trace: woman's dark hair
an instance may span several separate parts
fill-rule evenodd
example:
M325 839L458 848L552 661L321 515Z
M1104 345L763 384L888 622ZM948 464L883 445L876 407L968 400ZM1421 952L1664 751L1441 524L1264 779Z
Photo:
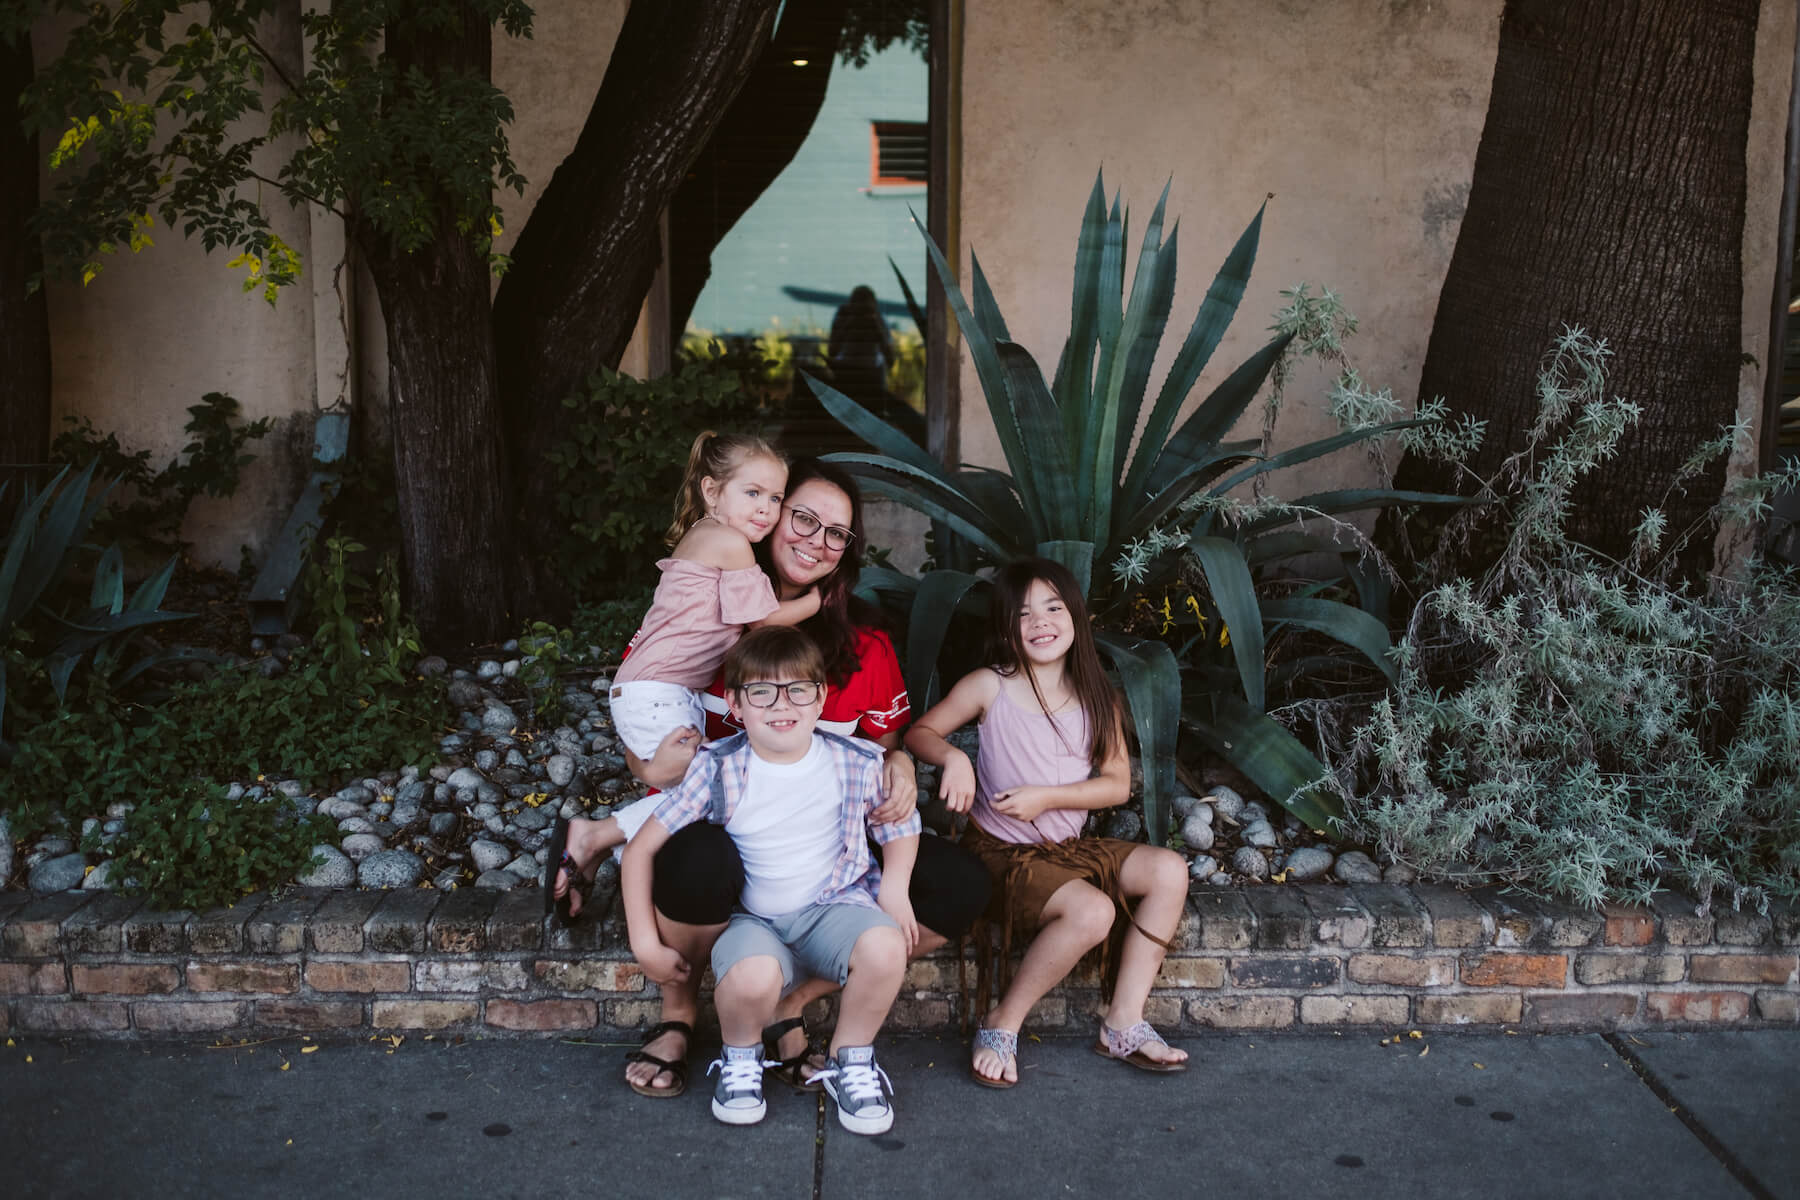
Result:
M853 541L842 554L835 569L817 584L821 600L820 612L800 625L818 644L825 658L827 684L839 688L861 668L856 649L856 628L883 626L880 609L853 594L860 575L860 556L866 544L860 491L853 477L839 467L810 456L795 459L789 465L786 494L791 497L805 483L817 480L841 490L850 500ZM772 563L772 537L766 537L756 544L758 562L770 577L779 594L782 582Z
M1032 582L1043 580L1066 606L1074 628L1073 644L1064 661L1064 678L1087 717L1089 729L1087 757L1096 770L1118 750L1121 738L1118 696L1106 677L1093 640L1089 614L1078 582L1068 567L1047 558L1017 560L997 570L992 579L988 660L1003 674L1024 673L1042 709L1049 711L1034 675L1025 668L1028 661L1021 632L1020 614Z

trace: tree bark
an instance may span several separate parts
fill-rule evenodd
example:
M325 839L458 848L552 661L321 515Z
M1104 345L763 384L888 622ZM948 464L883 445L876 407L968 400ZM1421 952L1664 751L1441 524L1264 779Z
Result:
M1493 89L1462 226L1439 302L1418 392L1489 420L1484 446L1469 466L1485 479L1520 446L1536 415L1535 381L1542 356L1564 325L1583 326L1613 349L1609 389L1646 410L1613 459L1578 486L1569 524L1571 538L1611 554L1623 553L1644 508L1662 505L1675 532L1701 519L1723 489L1723 463L1665 503L1667 485L1683 459L1735 417L1741 349L1741 258L1757 0L1508 0L1502 20ZM1439 465L1408 457L1395 475L1397 487L1470 491ZM1703 571L1711 558L1710 538L1695 538L1680 561L1686 572ZM1464 573L1476 573L1492 555L1479 544L1450 559Z
M29 291L30 281L43 270L40 243L26 226L37 205L39 170L37 138L25 131L18 118L19 97L34 76L29 34L21 33L14 39L0 38L0 154L0 382L0 465L41 463L47 460L51 420L51 353L46 293L41 286ZM0 482L12 473L0 471Z
M485 257L458 230L446 204L440 214L437 234L429 244L408 252L358 226L358 233L380 298L388 344L390 410L398 506L404 544L407 605L426 639L439 648L500 641L511 633L518 580L517 522L510 507L510 466L502 450L504 435L491 337L490 271ZM401 75L416 66L430 78L474 71L487 78L491 59L491 29L465 6L458 28L423 32L409 22L392 22L386 32L386 53Z
M767 45L779 0L661 0L632 4L576 147L554 173L514 248L513 261L495 298L495 353L513 435L509 448L525 512L550 513L555 477L543 466L544 453L567 435L568 411L561 405L597 367L618 365L660 256L657 231L659 217ZM539 523L527 529L529 562L548 562L551 533ZM553 611L557 598L538 594Z
M825 98L848 5L847 0L789 0L776 34L681 183L670 205L670 324L673 331L683 330L710 275L710 253L788 165L809 136Z

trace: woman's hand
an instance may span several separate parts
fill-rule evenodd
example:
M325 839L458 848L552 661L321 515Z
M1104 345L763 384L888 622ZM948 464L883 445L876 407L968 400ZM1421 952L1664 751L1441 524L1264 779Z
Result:
M950 812L967 813L973 805L976 782L975 772L972 764L966 753L953 747L943 766L939 786L939 792Z
M1024 786L999 793L993 800L993 808L1002 814L1023 822L1029 822L1045 811L1053 807L1054 789L1041 786Z
M887 824L903 821L912 816L917 808L917 782L913 760L904 750L895 748L885 754L882 771L882 804L870 814L870 822L874 824Z
M878 904L898 925L906 940L906 951L909 959L916 950L920 935L920 929L906 889L892 889L897 894L891 894L885 880L878 896Z

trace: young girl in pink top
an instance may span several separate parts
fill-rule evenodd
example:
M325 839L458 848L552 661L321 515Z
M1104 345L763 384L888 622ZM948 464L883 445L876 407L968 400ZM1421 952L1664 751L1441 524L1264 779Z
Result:
M656 564L662 574L650 607L611 688L611 714L616 731L636 757L649 762L666 735L683 726L704 729L705 713L699 698L719 669L725 655L747 627L796 624L819 611L820 597L814 588L789 601L779 602L767 577L755 562L752 545L765 537L779 519L787 475L786 462L759 437L707 432L694 439L667 541L673 552Z
M967 675L908 732L905 743L916 757L943 767L940 791L952 811L972 813L962 843L981 859L998 886L995 899L1003 934L1003 962L1014 928L1038 930L1014 978L976 1031L970 1075L984 1086L1006 1088L1017 1083L1018 1034L1029 1009L1091 951L1113 940L1118 952L1111 1000L1098 1031L1094 1052L1155 1073L1185 1070L1187 1054L1166 1044L1144 1019L1143 1008L1185 904L1188 880L1183 858L1167 848L1080 835L1089 811L1123 803L1131 791L1120 704L1101 667L1079 586L1065 566L1035 558L1004 567L994 576L990 660L997 665ZM946 735L976 719L980 722L979 765L946 740Z

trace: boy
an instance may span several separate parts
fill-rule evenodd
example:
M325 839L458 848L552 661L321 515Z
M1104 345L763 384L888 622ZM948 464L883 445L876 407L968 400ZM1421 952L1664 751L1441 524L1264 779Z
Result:
M712 1105L714 1117L727 1124L752 1124L763 1119L761 1029L772 1020L781 995L809 976L836 979L844 988L823 1083L837 1105L840 1124L854 1133L878 1134L892 1127L893 1107L871 1045L897 995L918 929L907 894L921 827L917 814L891 825L868 826L868 816L880 805L882 750L872 743L814 730L824 706L824 662L816 645L798 629L777 626L754 630L736 643L724 662L726 697L743 733L703 747L683 779L625 849L620 885L634 955L650 978L660 983L684 978L693 967L665 942L651 898L654 855L673 833L701 819L724 825L743 859L745 882L737 911L711 951L723 1045ZM883 845L885 871L874 863L865 831Z

